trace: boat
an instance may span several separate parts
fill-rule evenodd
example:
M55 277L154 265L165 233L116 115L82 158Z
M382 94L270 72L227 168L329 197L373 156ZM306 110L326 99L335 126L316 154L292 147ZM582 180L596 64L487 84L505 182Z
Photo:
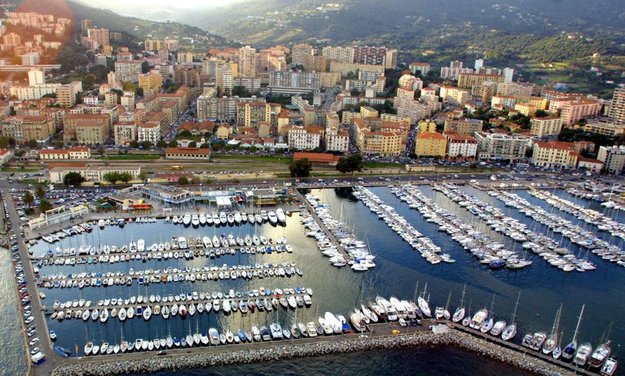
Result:
M350 320L352 324L352 326L356 332L364 332L366 328L366 324L364 318L364 316L358 311L353 311L350 315ZM309 336L311 332L309 328Z
M502 320L496 322L495 323L490 331L490 334L497 337L498 336L507 328L507 324L506 321Z
M581 344L577 350L574 357L573 362L577 365L581 367L584 367L588 361L589 357L591 356L592 350L592 345L588 342Z
M611 341L608 340L607 342L603 343L596 348L592 353L588 362L589 366L592 368L597 368L601 367L604 362L608 359L611 353Z
M479 330L488 317L488 312L486 308L484 308L476 312L476 313L471 320L471 322L469 326L473 329Z
M558 310L557 310L552 329L543 346L542 350L543 354L548 355L554 350L558 343L558 332L560 317L562 308L562 304Z
M464 299L466 288L466 283L464 286L460 303L458 307L454 313L452 317L452 322L456 323L460 322L464 319L466 312L464 305Z
M283 338L283 332L281 327L280 324L276 323L271 323L269 329L270 327L271 335L271 339L276 340L284 339Z
M515 321L519 303L520 301L520 297L521 293L519 291L518 295L514 310L511 319L511 324L506 327L503 331L501 335L501 336L504 341L508 341L515 337L517 333L517 325Z
M574 335L570 343L563 349L562 354L562 359L568 361L572 360L576 353L577 349L577 336L579 328L582 318L585 305L582 306L575 330Z
M83 351L84 350L85 355L90 355L92 352L94 346L93 342L89 341L85 344Z
M418 304L419 308L424 316L428 317L432 317L432 314L428 303L422 296L418 297Z
M613 376L616 372L617 367L618 369L618 364L617 360L613 358L608 358L605 362L603 366L600 371L601 375L608 376Z
M286 217L284 212L282 208L278 208L277 210L276 208L275 214L277 218L278 222L283 223L283 224L286 223Z

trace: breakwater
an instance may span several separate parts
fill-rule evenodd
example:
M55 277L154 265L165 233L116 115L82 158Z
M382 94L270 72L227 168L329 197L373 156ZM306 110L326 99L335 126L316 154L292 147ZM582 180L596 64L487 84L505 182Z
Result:
M227 366L235 364L246 364L326 355L380 349L390 349L402 347L426 347L455 346L498 361L509 364L523 370L546 376L569 375L573 373L531 356L479 339L467 334L453 330L444 334L437 334L427 331L422 331L409 334L363 337L328 337L314 341L296 343L292 341L286 342L251 345L250 348L237 350L230 347L221 347L219 351L201 351L160 356L150 356L143 354L125 360L119 356L112 356L107 359L80 359L75 362L59 366L53 371L53 376L68 376L72 375L93 376L116 375L132 373L147 373L161 371L172 371L202 367Z

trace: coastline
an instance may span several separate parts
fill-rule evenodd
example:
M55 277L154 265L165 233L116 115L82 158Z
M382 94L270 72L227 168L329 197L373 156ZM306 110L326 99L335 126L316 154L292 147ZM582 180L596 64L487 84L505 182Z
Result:
M327 337L327 339L306 343L286 342L274 343L268 347L237 350L233 347L227 346L217 348L224 351L205 351L191 354L185 353L175 353L171 355L159 356L142 353L143 357L136 359L120 360L118 356L112 356L107 359L86 358L81 362L71 363L59 366L52 372L53 376L68 376L72 375L97 376L148 373L162 371L175 371L184 369L245 364L336 354L405 347L430 347L453 346L518 368L544 376L573 375L574 373L536 358L489 342L455 330L442 334L435 334L431 332L418 332L411 334L378 336L365 338L355 337Z

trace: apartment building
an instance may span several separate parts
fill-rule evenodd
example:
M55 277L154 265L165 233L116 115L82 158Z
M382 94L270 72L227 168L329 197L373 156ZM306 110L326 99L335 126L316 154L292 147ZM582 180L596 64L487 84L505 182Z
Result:
M471 136L476 132L482 131L483 126L483 122L482 120L466 118L459 119L446 119L444 126L444 132L450 133L455 133L461 135Z
M529 137L521 135L496 133L476 132L474 136L478 143L478 155L479 159L498 160L518 160L526 158L526 151L530 144L531 140Z
M534 143L531 161L534 165L543 167L554 168L562 168L571 169L576 167L579 154L575 149L574 144L570 142L552 141L543 142L539 141L539 142Z
M558 116L549 116L545 117L536 117L531 119L531 133L539 137L556 136L561 132L562 126L562 119Z
M445 158L447 146L447 140L445 136L439 133L435 132L420 132L417 136L414 153L419 157L432 157Z
M478 144L474 137L468 135L464 135L453 133L449 133L445 132L444 135L447 139L446 148L446 152L447 158L452 159L475 159L477 155Z
M288 129L288 146L297 150L312 150L320 147L322 138L324 133L322 128L317 126L309 126L303 127L294 126Z

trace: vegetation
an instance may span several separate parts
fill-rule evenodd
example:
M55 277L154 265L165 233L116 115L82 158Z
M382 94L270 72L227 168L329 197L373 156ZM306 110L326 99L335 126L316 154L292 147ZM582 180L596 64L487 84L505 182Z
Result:
M48 200L44 199L43 198L40 202L39 207L40 212L43 213L53 208L53 206Z
M69 172L69 173L65 175L63 179L64 185L69 186L80 186L80 185L84 180L84 179L79 173L75 172Z
M130 173L126 172L121 173L117 172L111 172L104 174L103 179L112 184L116 184L119 181L126 183L132 180L132 176Z
M182 185L186 185L189 184L189 181L187 177L183 176L181 176L178 180L178 184Z
M25 205L29 207L32 206L33 202L34 202L34 198L31 192L30 191L26 191L23 196L22 199Z
M299 160L295 160L289 165L289 169L291 177L306 177L310 176L310 173L312 169L312 163L306 158L304 158Z
M336 165L336 169L342 173L346 173L350 172L353 174L354 171L361 171L363 167L363 159L362 155L358 154L353 154L346 157L341 157Z

